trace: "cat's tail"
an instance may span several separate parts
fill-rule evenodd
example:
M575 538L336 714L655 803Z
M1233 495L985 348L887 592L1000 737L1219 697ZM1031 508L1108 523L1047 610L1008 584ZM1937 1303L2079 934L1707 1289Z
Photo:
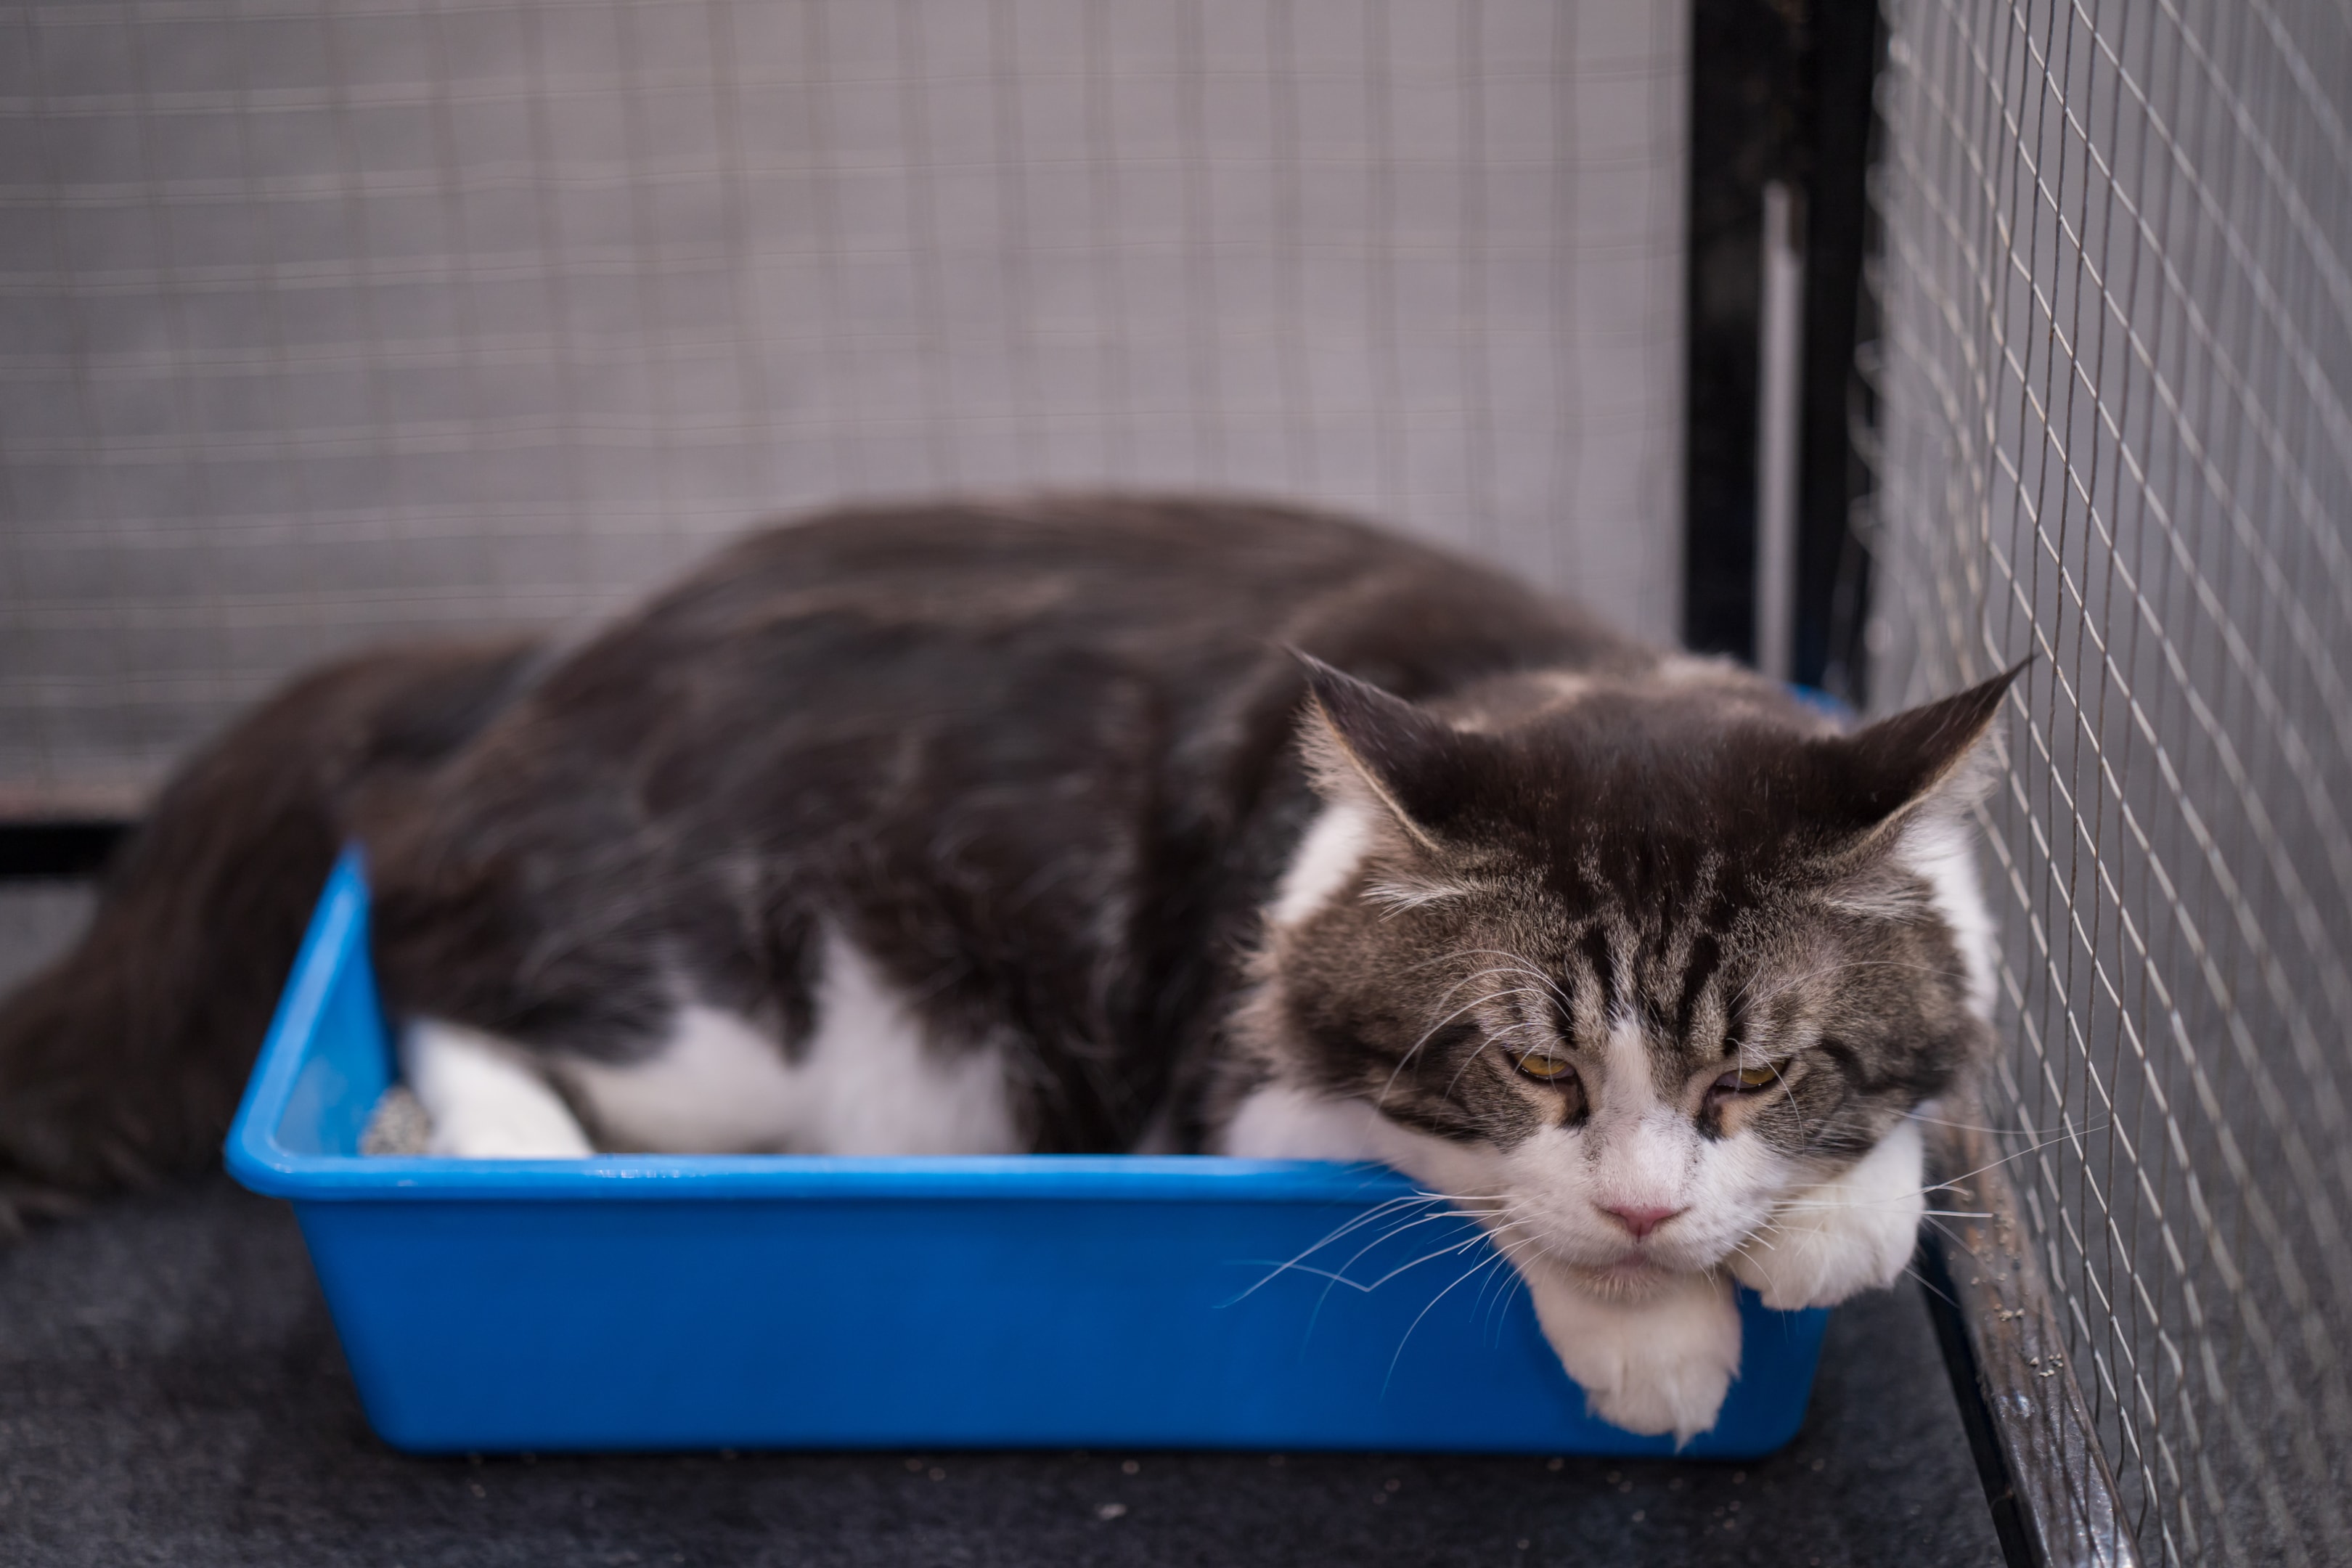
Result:
M205 749L170 783L112 866L89 927L75 946L0 1003L0 1240L21 1231L25 1220L70 1212L82 1199L202 1167L215 1158L314 902L345 834L345 806L358 787L390 784L453 753L512 698L536 662L531 642L507 641L390 649L352 658L297 680Z

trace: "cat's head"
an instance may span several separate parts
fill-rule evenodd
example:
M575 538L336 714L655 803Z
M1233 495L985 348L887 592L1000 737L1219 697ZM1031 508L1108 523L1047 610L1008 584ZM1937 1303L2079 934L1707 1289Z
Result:
M1954 1079L1989 1037L1990 934L1974 878L1967 812L1991 774L1983 738L2015 673L1846 734L1763 680L1715 662L1676 658L1633 674L1509 676L1435 705L1415 705L1309 660L1306 746L1325 805L1274 905L1247 1026L1265 1068L1311 1094L1365 1101L1448 1187L1489 1199L1515 1236L1597 1284L1635 1289L1665 1273L1717 1267L1790 1194L1837 1173Z

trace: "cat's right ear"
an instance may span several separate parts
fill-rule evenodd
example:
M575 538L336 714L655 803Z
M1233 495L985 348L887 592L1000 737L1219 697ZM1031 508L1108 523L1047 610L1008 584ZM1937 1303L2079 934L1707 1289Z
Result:
M1297 650L1290 650L1306 675L1309 699L1303 722L1306 751L1318 790L1328 799L1360 798L1378 805L1408 837L1426 849L1438 850L1440 836L1466 801L1465 737L1424 710Z
M1817 817L1864 841L1877 840L1925 812L1955 818L1993 786L1996 752L1988 743L1989 731L2011 686L2031 662L2030 658L1971 689L1883 719L1848 735L1817 744L1816 752L1825 763Z

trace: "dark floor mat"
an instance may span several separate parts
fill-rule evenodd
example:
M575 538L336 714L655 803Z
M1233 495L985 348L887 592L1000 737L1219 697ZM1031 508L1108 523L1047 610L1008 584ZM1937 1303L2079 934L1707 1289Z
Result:
M1097 1453L633 1457L417 1460L390 1453L367 1430L289 1211L215 1178L183 1190L112 1205L0 1255L0 1560L14 1564L975 1564L1529 1563L1997 1564L1998 1548L1916 1287L1855 1302L1836 1313L1806 1432L1783 1456L1754 1466L1431 1458Z

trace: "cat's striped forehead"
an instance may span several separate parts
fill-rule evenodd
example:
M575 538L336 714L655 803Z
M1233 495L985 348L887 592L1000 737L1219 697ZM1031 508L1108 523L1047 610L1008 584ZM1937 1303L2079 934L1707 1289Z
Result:
M1759 1024L1781 1034L1788 1008L1776 1005L1822 944L1801 923L1774 917L1769 908L1739 908L1719 900L1695 897L1670 907L1591 900L1553 933L1498 908L1496 924L1520 926L1523 963L1548 976L1547 1022L1570 1044L1597 1042L1627 1023L1659 1049L1675 1048L1689 1060L1735 1055L1753 1039Z

